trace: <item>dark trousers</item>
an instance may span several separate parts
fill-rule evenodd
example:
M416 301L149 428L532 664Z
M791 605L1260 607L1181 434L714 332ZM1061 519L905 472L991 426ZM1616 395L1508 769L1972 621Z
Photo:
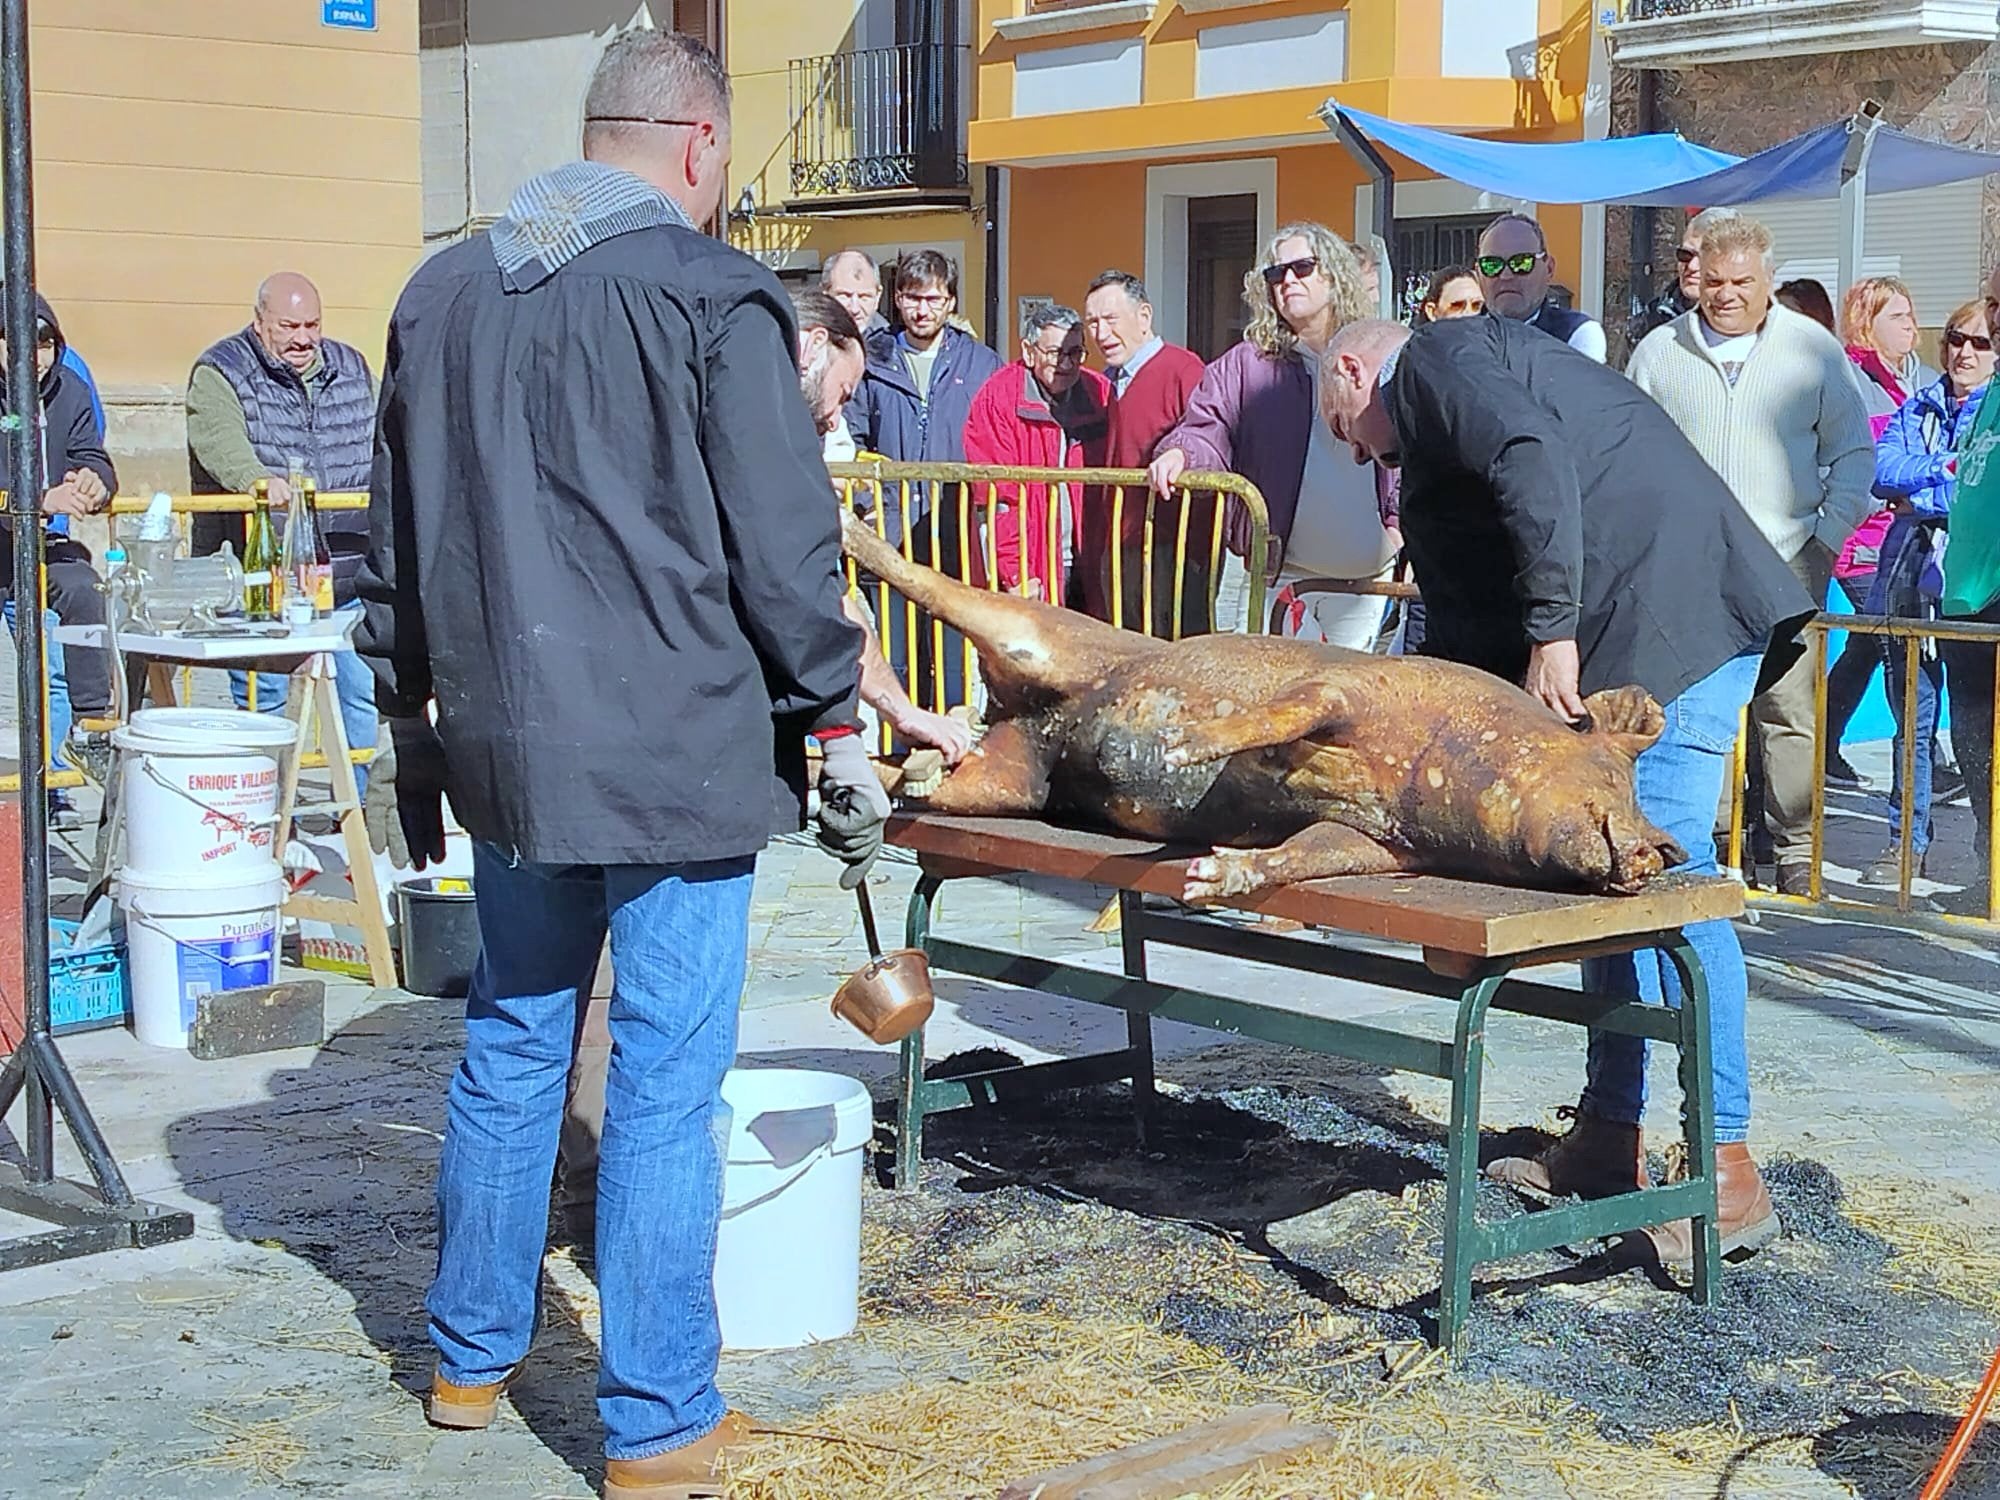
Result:
M1993 738L1995 647L1988 643L1939 640L1939 648L1950 702L1951 738L1961 774L1965 778L1982 848L1990 837L1990 791L1993 768ZM1959 623L2000 624L2000 599L1976 614L1957 618Z

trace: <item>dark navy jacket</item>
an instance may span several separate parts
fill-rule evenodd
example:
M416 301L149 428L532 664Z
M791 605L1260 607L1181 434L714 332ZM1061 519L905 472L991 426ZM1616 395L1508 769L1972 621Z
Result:
M1005 363L990 349L958 328L947 327L937 355L927 401L920 399L895 334L883 329L865 339L867 358L865 375L846 411L847 426L858 447L896 461L964 462L964 429L975 395ZM891 506L890 540L900 539L900 519Z

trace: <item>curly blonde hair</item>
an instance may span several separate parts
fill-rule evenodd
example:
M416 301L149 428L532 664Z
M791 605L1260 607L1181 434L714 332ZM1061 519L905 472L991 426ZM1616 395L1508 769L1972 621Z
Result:
M1304 239L1331 288L1330 304L1338 327L1372 315L1363 287L1361 268L1351 248L1324 225L1307 220L1280 226L1266 243L1261 258L1245 275L1243 297L1250 315L1244 338L1268 357L1284 357L1298 354L1298 337L1278 313L1274 290L1265 281L1262 267L1276 262L1279 246L1289 239Z

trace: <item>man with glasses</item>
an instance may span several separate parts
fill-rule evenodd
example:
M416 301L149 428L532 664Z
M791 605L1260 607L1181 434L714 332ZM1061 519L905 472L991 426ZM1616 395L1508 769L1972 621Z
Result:
M1040 468L1100 467L1105 464L1109 437L1110 382L1103 374L1083 368L1084 342L1081 314L1068 307L1043 303L1023 320L1020 360L1003 367L987 381L973 401L964 435L966 460L971 463ZM997 487L985 524L990 528L999 586L1042 599L1063 603L1074 583L1069 565L1080 543L1081 498L1075 485L1004 484ZM984 507L987 497L983 486L974 497ZM1050 549L1052 522L1056 547Z
M728 1114L720 1084L735 1055L755 857L774 831L803 825L807 733L822 743L821 832L857 880L878 848L888 804L857 733L858 634L842 614L836 513L800 389L793 308L770 271L700 229L721 203L730 155L729 79L711 51L687 36L638 28L610 44L585 97L583 158L525 182L494 227L425 261L401 296L390 329L371 506L363 649L376 661L396 752L398 821L417 861L442 855L444 794L473 838L482 950L466 1004L465 1052L449 1093L440 1165L438 1269L426 1302L438 1363L427 1412L443 1428L486 1428L536 1334L551 1185L580 1005L608 932L614 977L595 1218L606 1492L628 1500L720 1498L724 1454L751 1430L717 1390L719 1335L712 1283Z
M847 427L858 447L897 462L965 462L964 429L974 396L1003 364L999 356L950 322L957 306L957 272L951 261L936 250L922 249L901 256L894 272L894 303L900 330L881 330L866 339L867 364L862 382L846 412ZM962 530L958 488L924 484L911 488L906 519L898 493L885 492L887 539L900 544L907 519L915 560L955 576L968 576L977 547L977 530ZM967 702L964 637L947 629L942 657L934 657L929 623L921 621L914 650L916 674L912 695L919 704L938 713ZM908 681L912 657L907 610L894 600L883 627L894 669Z
M1607 359L1607 342L1603 327L1582 313L1558 305L1549 295L1555 267L1542 226L1532 216L1508 212L1495 219L1482 233L1474 266L1490 313L1540 329L1603 364Z
M1874 507L1875 454L1863 399L1840 343L1818 323L1775 302L1775 249L1769 228L1740 214L1711 226L1701 240L1698 304L1693 311L1647 336L1632 354L1626 374L1680 427L1816 602L1825 601L1832 568L1848 537ZM1808 895L1813 877L1813 797L1825 765L1816 739L1815 666L1808 656L1759 694L1750 712L1765 776L1765 820L1774 845L1777 886L1782 895ZM1727 826L1728 800L1724 799L1717 826Z

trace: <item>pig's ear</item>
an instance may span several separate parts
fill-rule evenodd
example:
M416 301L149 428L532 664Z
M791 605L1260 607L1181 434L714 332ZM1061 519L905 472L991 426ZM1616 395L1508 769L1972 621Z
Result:
M1656 741L1665 728L1664 713L1659 704L1641 687L1627 686L1599 691L1584 700L1595 734L1604 738L1625 755L1634 759Z

